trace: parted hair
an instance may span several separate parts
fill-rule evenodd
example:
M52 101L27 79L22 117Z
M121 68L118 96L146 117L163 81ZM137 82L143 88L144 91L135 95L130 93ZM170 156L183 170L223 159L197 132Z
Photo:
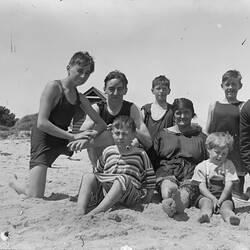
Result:
M87 52L79 51L80 52L76 52L71 58L69 62L70 67L71 66L75 64L78 59L85 61L86 63L90 65L90 71L91 71L90 73L94 72L95 64L92 56Z

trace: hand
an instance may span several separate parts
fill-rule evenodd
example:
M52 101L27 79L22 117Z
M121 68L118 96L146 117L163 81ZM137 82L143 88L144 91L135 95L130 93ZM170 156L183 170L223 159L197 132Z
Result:
M213 201L213 211L216 215L219 211L218 200L215 196L212 201Z
M81 151L83 149L87 147L85 146L89 143L89 139L80 139L78 140L72 141L68 143L67 148L68 146L69 150L77 152L77 151Z
M112 130L112 124L108 124L107 126L107 130L110 131Z
M83 139L88 139L88 140L92 139L96 136L98 132L95 130L87 130L80 132L81 133L74 134L74 140Z
M139 147L140 145L140 144L137 138L133 139L133 140L131 144L131 146L135 147Z

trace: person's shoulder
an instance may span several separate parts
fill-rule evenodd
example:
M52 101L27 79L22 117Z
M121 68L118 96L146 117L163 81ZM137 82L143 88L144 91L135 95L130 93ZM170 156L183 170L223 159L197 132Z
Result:
M195 168L197 169L195 170L200 170L202 172L206 171L207 164L209 164L208 160L203 160L203 161L197 164Z
M146 111L147 112L151 110L152 103L148 103L144 105L140 108Z
M234 164L230 159L226 159L225 164L224 162L225 169L229 171L231 173L237 172L236 171L236 169Z
M44 92L42 93L56 96L62 94L63 94L63 88L61 82L58 80L55 80L48 82L45 86Z

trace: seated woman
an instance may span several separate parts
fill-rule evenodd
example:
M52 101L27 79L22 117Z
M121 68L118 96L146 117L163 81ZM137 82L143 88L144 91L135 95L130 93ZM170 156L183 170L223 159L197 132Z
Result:
M191 121L195 114L192 101L185 98L179 98L174 100L173 106L174 118L174 126L162 130L156 137L154 143L154 165L156 172L156 183L163 199L162 204L164 212L166 212L169 217L173 217L177 213L183 213L185 208L189 207L197 196L198 191L196 186L191 185L191 178L192 178L195 166L202 161L207 158L207 152L205 146L206 135L202 131L200 126L192 124Z

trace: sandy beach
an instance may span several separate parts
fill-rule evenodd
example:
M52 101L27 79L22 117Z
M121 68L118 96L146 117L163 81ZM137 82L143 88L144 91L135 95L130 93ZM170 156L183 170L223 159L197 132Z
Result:
M170 249L211 250L215 249L232 250L243 250L250 249L250 203L236 202L236 211L242 220L239 226L231 226L222 221L220 215L214 215L210 224L202 224L197 223L198 209L194 208L186 209L185 214L176 216L171 220L163 211L159 202L152 203L143 210L139 208L135 209L120 208L92 218L80 218L74 215L76 203L69 200L69 197L75 195L78 190L82 173L92 172L86 151L73 155L73 161L64 156L60 156L56 161L53 167L48 170L45 199L26 199L22 196L18 196L7 184L15 173L21 181L26 181L28 176L29 150L30 150L29 139L7 139L0 141L0 213L0 232L9 231L9 240L0 240L0 249L30 250L37 249L54 249L58 250L67 249ZM250 186L250 179L247 175L246 186Z

